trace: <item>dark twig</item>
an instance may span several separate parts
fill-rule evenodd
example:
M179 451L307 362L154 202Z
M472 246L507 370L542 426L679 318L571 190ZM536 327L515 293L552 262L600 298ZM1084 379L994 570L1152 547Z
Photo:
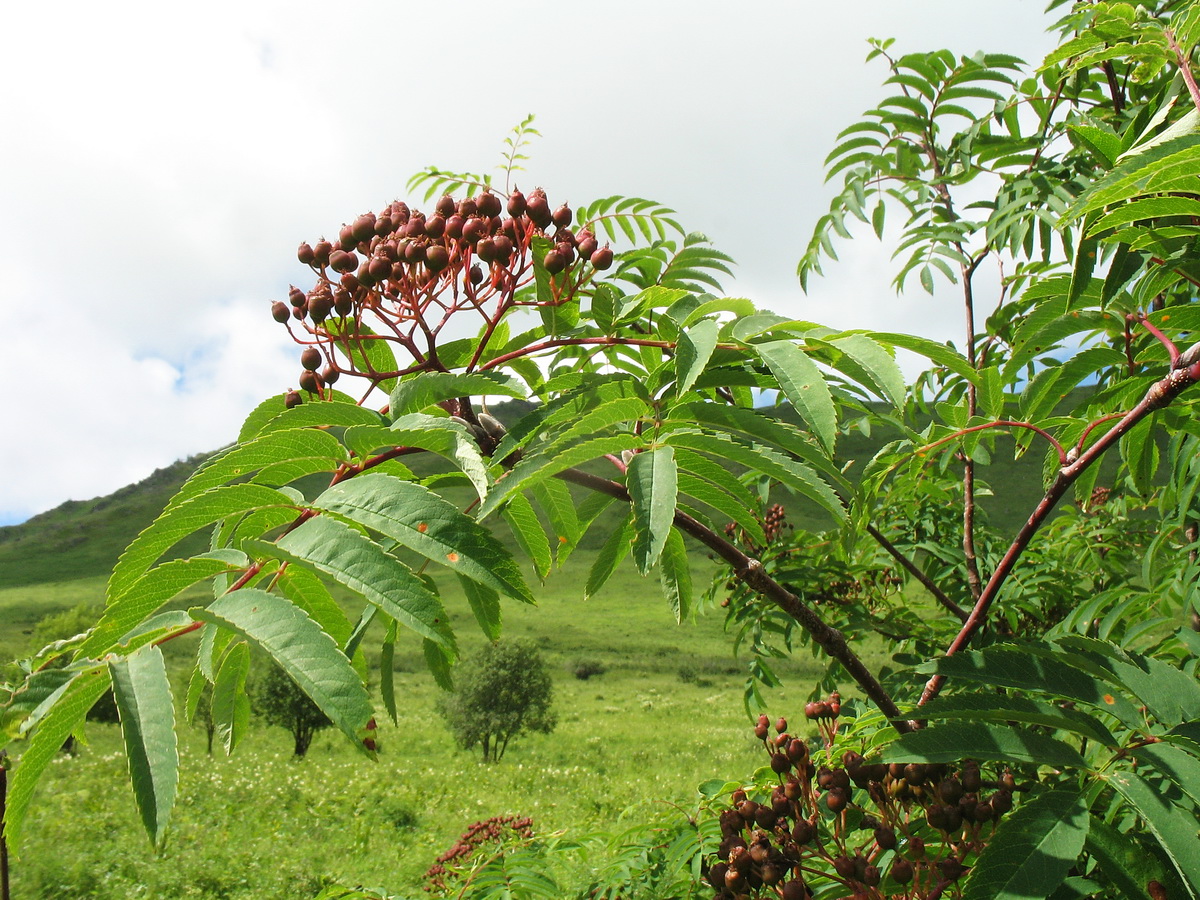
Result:
M880 545L887 552L907 571L920 582L941 605L965 623L969 614L944 593L936 583L923 571L897 548L889 539L870 524L865 529Z

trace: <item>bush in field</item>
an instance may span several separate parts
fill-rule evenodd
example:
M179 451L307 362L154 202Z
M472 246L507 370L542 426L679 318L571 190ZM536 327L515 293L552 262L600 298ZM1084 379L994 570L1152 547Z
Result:
M289 731L294 739L293 750L295 758L304 758L317 731L329 727L333 724L329 718L280 666L269 666L255 687L253 701L254 710L267 724L282 727Z
M489 644L462 665L455 692L444 697L439 708L458 744L468 750L480 745L484 762L501 760L511 739L528 732L550 733L558 722L552 707L553 689L551 680L537 647L527 640L510 640Z

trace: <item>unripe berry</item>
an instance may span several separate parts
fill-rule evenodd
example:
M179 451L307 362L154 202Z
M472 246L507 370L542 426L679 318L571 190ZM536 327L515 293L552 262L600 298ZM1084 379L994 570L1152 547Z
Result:
M605 247L594 251L590 257L590 262L594 269L602 271L610 268L613 262L613 253L610 248Z
M435 206L435 210L440 216L447 217L454 213L457 205L452 196L448 195L443 195L437 202Z
M432 239L437 240L441 238L445 232L446 224L446 219L438 214L425 221L425 232L428 237Z
M355 248L358 242L355 237L352 225L343 225L339 232L339 248L344 251L349 251Z
M526 212L526 200L524 195L518 190L514 190L509 197L507 205L507 211L510 216L515 217L520 217Z
M297 253L298 260L305 265L310 265L315 261L316 255L313 247L306 242L302 242L299 246Z
M572 211L568 205L564 204L552 213L552 222L559 228L565 228L569 226L573 219L573 215Z
M788 724L786 718L781 717L776 720L774 727L777 733L781 734L787 731Z
M489 217L493 217L498 216L501 212L503 207L499 197L489 191L481 194L477 200L477 206L480 214Z
M445 247L439 244L431 245L426 251L425 256L425 263L431 272L436 272L445 268L449 262L449 253Z
M330 242L323 240L317 243L314 248L314 263L318 266L324 266L328 264L333 248Z
M375 233L375 229L376 219L374 213L367 213L357 218L351 227L351 233L356 242L361 242L369 240Z
M566 262L562 255L556 250L552 250L547 252L543 260L543 265L547 271L552 275L561 272L566 266Z

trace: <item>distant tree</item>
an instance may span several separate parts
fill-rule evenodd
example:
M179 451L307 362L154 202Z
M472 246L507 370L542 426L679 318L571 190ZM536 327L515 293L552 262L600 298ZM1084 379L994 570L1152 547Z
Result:
M294 739L294 754L298 759L305 756L317 731L330 726L332 722L319 708L279 666L271 666L258 684L255 693L253 705L255 712L269 724L283 727L290 731ZM209 746L211 751L211 731Z
M488 644L463 666L456 692L445 696L439 708L459 745L468 750L481 744L484 762L497 761L502 758L511 739L527 732L551 733L558 720L552 709L553 689L551 680L537 647L530 641L518 639Z

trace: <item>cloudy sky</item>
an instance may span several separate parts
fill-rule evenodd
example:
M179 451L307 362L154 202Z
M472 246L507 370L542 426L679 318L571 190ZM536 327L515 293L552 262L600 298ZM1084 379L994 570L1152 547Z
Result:
M1037 61L1052 45L1041 0L859 0L855 3L614 0L605 3L385 2L90 2L10 4L0 40L0 98L7 122L0 136L0 249L5 387L0 396L0 524L15 523L64 501L105 494L175 460L229 443L249 408L294 382L297 353L269 315L269 304L305 275L294 248L404 194L407 177L430 163L452 169L486 170L496 164L504 137L529 112L541 133L521 185L545 187L554 205L617 193L652 198L675 208L686 228L704 232L740 264L728 291L780 312L837 326L903 329L947 340L959 334L952 303L891 293L887 250L865 235L804 296L794 278L795 263L829 197L820 165L836 134L881 95L882 65L864 65L867 37L897 37L897 50L999 51Z

